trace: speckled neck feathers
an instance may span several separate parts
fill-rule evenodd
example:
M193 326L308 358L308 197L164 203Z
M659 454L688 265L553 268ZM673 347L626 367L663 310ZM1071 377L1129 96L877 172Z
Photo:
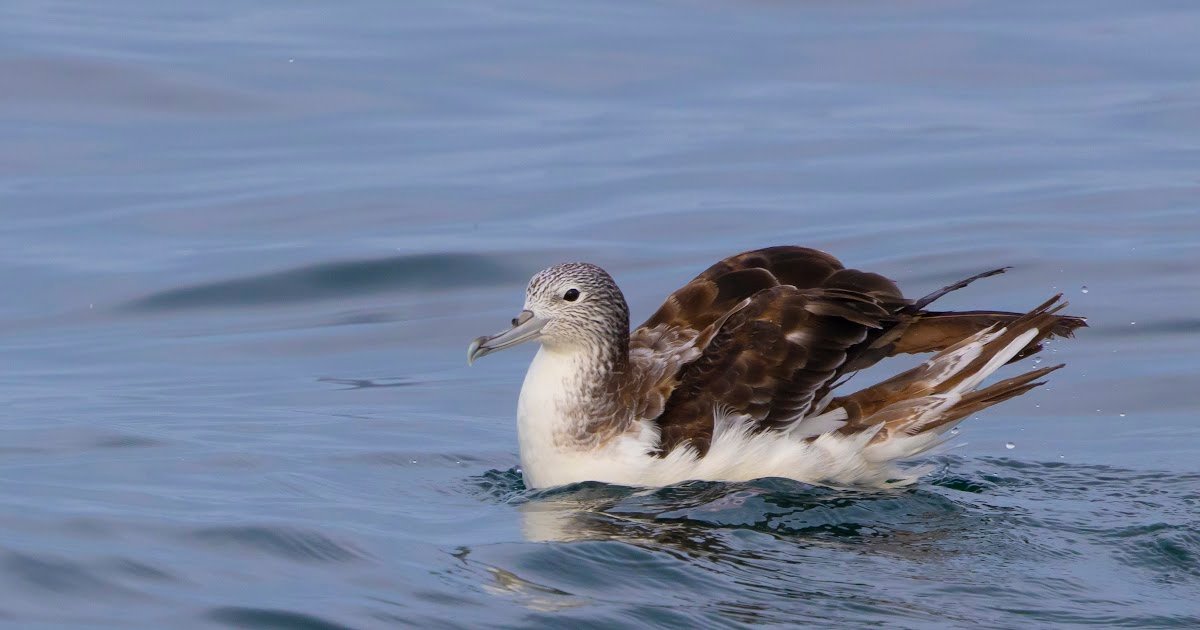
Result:
M542 339L543 348L530 371L527 386L557 390L551 402L556 417L551 427L527 428L531 430L550 430L556 447L571 449L588 449L626 430L633 420L629 410L632 406L626 395L631 375L629 357L629 311L623 295L609 274L599 267L586 263L569 263L550 268L533 277L527 291L530 296L553 295L574 289L580 292L574 303L560 307Z

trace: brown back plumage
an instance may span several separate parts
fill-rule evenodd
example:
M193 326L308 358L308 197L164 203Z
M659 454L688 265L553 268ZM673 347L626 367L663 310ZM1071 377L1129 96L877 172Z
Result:
M1004 269L979 274L914 301L906 300L893 282L877 274L847 269L830 254L802 247L780 246L742 253L718 262L669 297L660 309L631 334L630 355L662 357L668 368L653 378L650 408L660 431L662 454L687 443L701 455L708 450L717 413L741 415L758 431L783 429L821 409L847 409L844 432L866 430L862 423L891 404L949 391L968 374L953 377L942 389L916 386L919 375L910 370L873 388L830 401L830 392L842 377L894 354L943 351L969 341L993 326L1007 327L1002 339L1011 340L1034 328L1039 331L1014 359L1036 352L1046 336L1069 336L1075 328L1086 325L1082 319L1058 315L1050 302L1027 315L1000 311L930 312L923 308L942 295ZM1050 369L1041 369L974 392L954 404L965 415L1028 390ZM984 362L1002 346L999 338L983 350Z

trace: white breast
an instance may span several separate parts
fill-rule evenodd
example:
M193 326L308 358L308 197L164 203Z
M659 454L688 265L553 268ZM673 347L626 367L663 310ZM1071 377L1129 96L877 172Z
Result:
M551 351L543 346L535 356L526 374L519 398L517 414L521 461L527 487L541 487L556 484L551 481L561 458L555 443L554 435L560 421L559 406L565 394L565 385L576 365L569 354Z
M527 372L518 403L518 434L523 472L527 486L534 488L553 486L588 480L616 482L634 482L649 459L645 456L656 441L657 435L643 431L613 440L591 451L576 444L564 443L562 436L570 430L563 424L574 420L562 411L568 407L581 388L580 375L585 373L580 362L587 358L573 353L557 351L543 346L535 356ZM613 475L618 470L628 474Z

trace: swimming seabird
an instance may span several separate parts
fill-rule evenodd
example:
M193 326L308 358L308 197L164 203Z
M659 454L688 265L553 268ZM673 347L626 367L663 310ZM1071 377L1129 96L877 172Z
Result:
M1058 294L1027 313L992 311L938 312L925 309L936 298L1005 269L984 272L916 300L905 299L894 283L880 275L847 268L830 254L809 248L780 246L741 253L716 263L676 292L642 325L630 332L628 304L610 274L589 263L560 264L535 274L527 286L524 307L508 330L472 341L467 361L534 339L542 344L526 374L517 409L521 464L527 487L540 488L590 480L633 486L663 486L687 480L741 481L765 477L783 477L824 485L882 487L911 483L924 471L896 465L943 442L945 433L969 415L1043 384L1040 379L1063 365L1035 369L981 388L981 382L1004 364L1037 353L1048 336L1069 336L1086 321L1057 313L1067 305ZM848 376L891 355L935 352L921 364L870 387L840 396L834 391Z

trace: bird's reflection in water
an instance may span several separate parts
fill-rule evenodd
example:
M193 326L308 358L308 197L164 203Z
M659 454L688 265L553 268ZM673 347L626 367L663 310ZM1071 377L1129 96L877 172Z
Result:
M783 479L763 479L745 483L691 482L663 488L645 489L587 483L540 491L526 491L516 471L492 471L477 480L488 494L519 512L522 537L529 543L468 550L460 558L486 591L519 601L532 611L550 612L576 608L600 601L633 601L642 589L669 588L684 598L723 591L731 596L706 602L727 618L750 624L778 618L783 600L804 607L820 601L861 601L857 579L844 580L848 574L899 571L907 575L935 565L954 566L960 553L983 542L996 531L983 522L995 517L994 510L961 499L980 496L930 483L911 489L869 492L818 487Z
M766 479L745 483L692 482L660 489L636 489L586 483L529 495L519 502L523 534L527 540L565 542L592 540L612 540L689 555L711 555L729 551L727 542L734 532L757 532L797 546L836 546L908 556L932 552L937 542L970 526L974 518L964 507L935 490L913 489L868 492L817 487L783 479Z

